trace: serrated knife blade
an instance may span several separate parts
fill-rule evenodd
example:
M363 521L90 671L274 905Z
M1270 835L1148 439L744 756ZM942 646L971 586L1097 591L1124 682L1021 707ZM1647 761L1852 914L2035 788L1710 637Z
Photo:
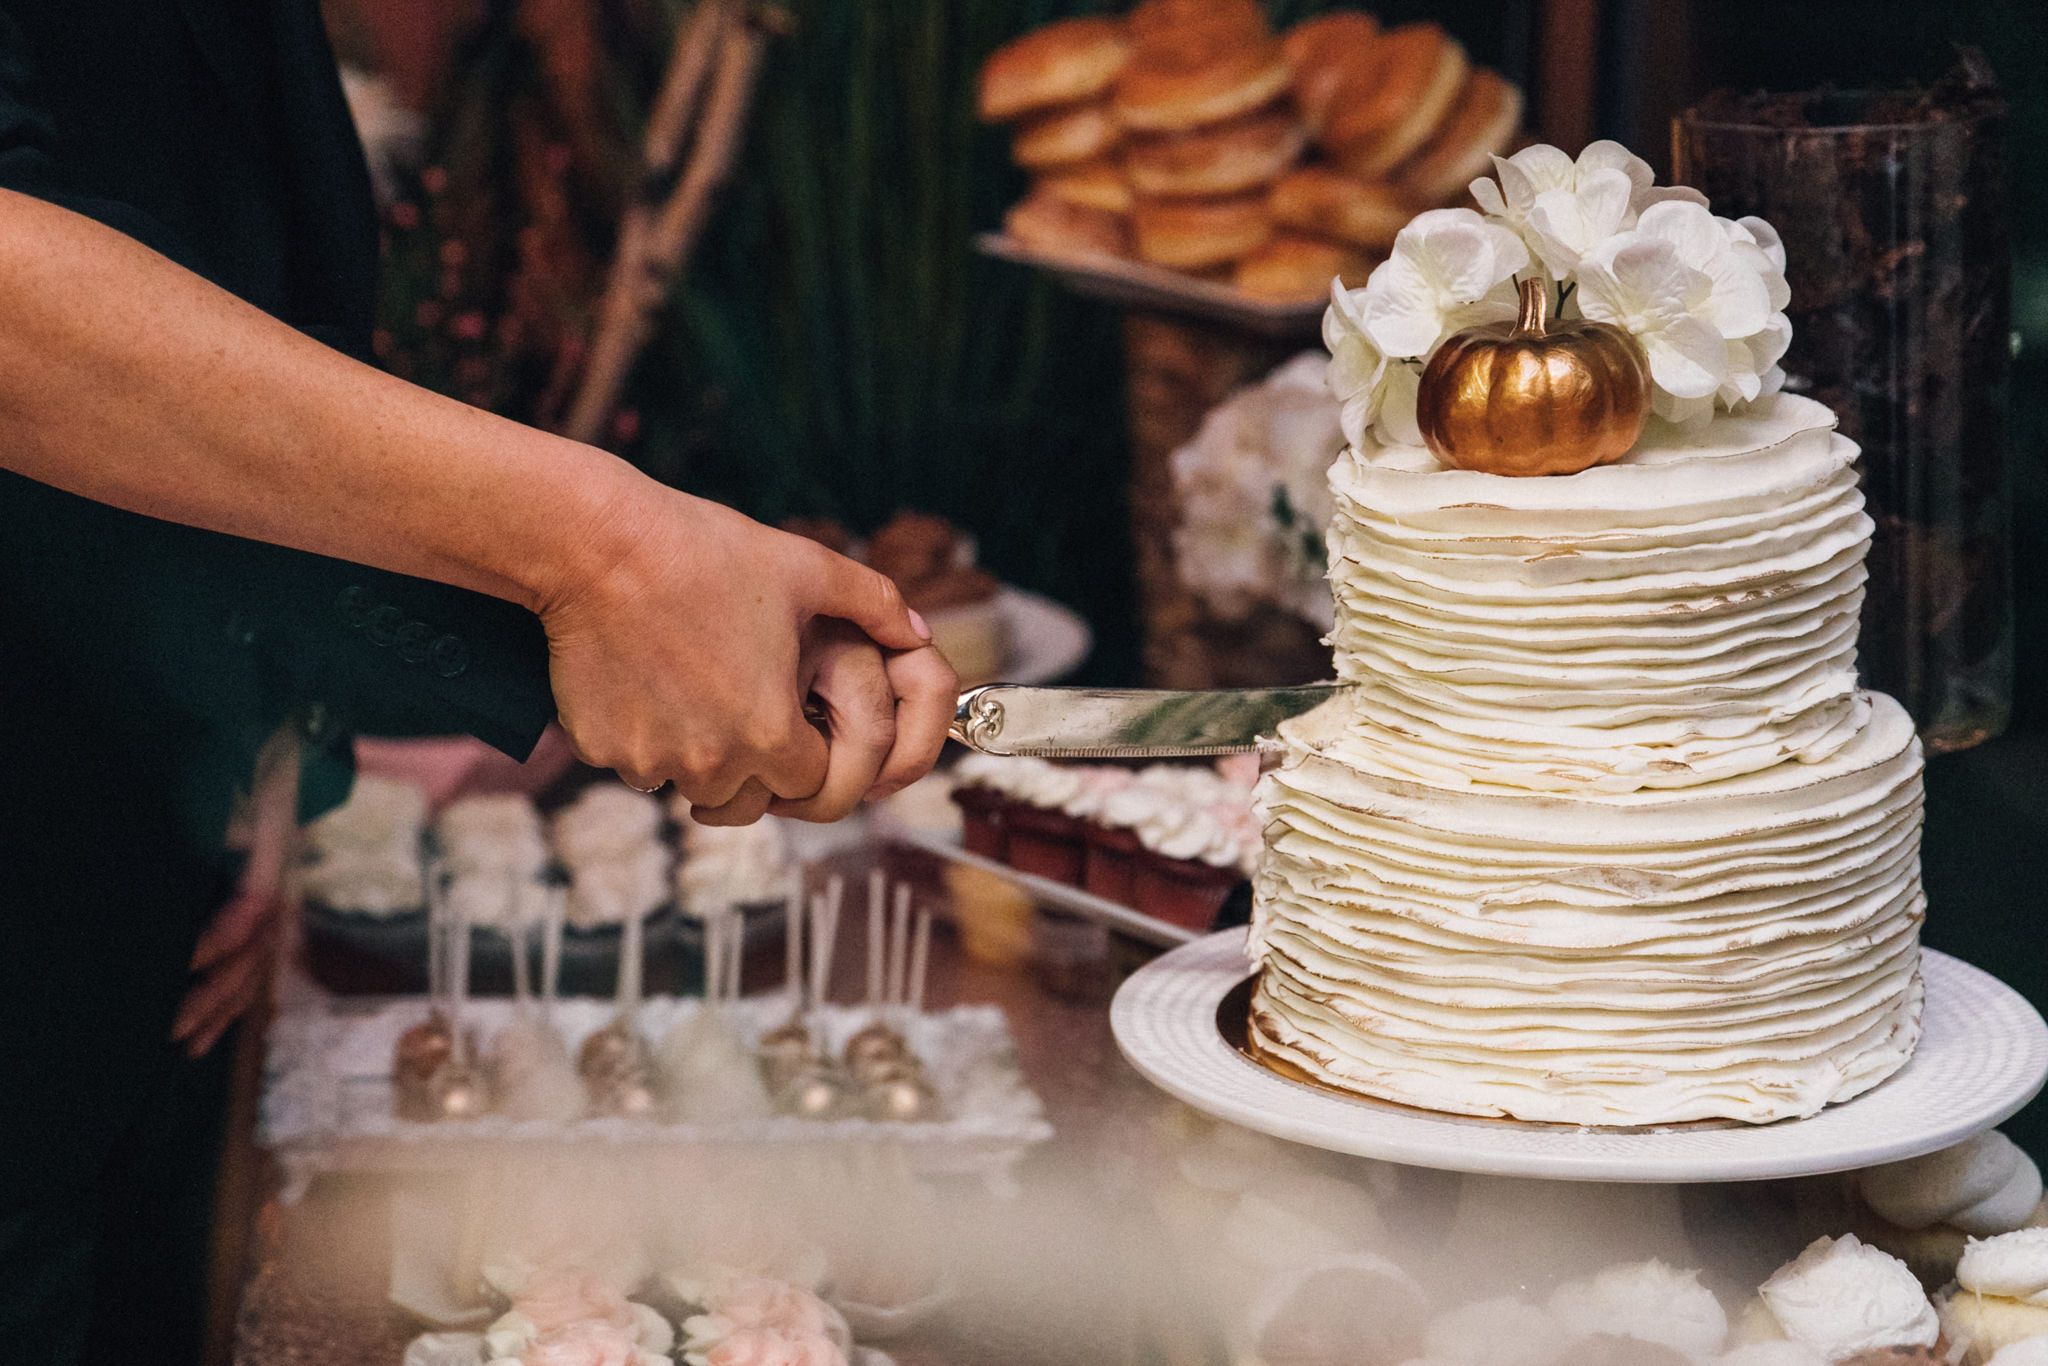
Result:
M1300 686L1252 689L1187 691L1043 687L994 683L960 694L951 736L969 747L988 754L1048 758L1128 759L1205 756L1254 751L1275 738L1279 724L1332 698L1343 685L1332 682Z

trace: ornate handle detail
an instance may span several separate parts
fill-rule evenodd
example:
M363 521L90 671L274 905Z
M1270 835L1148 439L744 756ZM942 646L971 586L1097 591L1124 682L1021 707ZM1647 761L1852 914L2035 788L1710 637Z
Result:
M990 693L991 685L967 691L957 700L956 715L951 730L952 737L973 749L986 751L1001 734L1004 723L1004 710L1001 701Z

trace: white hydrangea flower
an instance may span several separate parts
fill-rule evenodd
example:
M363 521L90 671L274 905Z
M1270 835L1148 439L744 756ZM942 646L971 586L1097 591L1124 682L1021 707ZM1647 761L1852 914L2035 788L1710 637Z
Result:
M1384 357L1426 359L1448 335L1478 324L1512 319L1516 312L1515 275L1530 264L1529 252L1518 234L1467 209L1443 209L1421 213L1398 234L1390 258L1373 272L1364 290L1358 320L1363 334Z
M1359 446L1377 417L1389 367L1388 360L1365 334L1362 313L1365 289L1346 289L1340 280L1332 280L1331 303L1323 318L1322 336L1330 357L1325 379L1329 389L1341 406L1340 423L1346 442Z
M1529 147L1509 158L1493 157L1496 179L1483 177L1470 183L1470 191L1483 210L1516 231L1554 279L1563 280L1571 274L1579 258L1607 236L1633 228L1640 213L1656 204L1673 200L1705 205L1705 197L1689 187L1656 187L1652 167L1617 142L1603 140L1588 145L1575 161L1552 145Z
M1581 261L1577 274L1577 302L1584 317L1622 327L1643 347L1653 382L1652 411L1675 423L1710 415L1717 392L1729 373L1727 339L1701 315L1713 297L1714 279L1686 263L1670 241L1633 232L1609 237Z

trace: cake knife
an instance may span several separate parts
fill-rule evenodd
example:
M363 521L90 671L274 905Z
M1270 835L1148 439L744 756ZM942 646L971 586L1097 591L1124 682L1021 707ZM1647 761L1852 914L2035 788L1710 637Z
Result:
M1343 685L1327 682L1301 686L1228 690L1124 690L989 683L960 694L950 735L966 746L988 754L1050 758L1130 759L1214 755L1255 751L1273 742L1280 722L1309 711L1337 694Z

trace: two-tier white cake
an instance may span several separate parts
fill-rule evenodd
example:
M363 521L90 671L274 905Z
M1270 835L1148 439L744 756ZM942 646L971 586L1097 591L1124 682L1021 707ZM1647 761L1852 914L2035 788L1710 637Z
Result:
M1921 759L1911 723L1894 701L1856 688L1855 653L1870 525L1851 465L1857 451L1818 403L1779 394L1683 427L1656 422L1622 462L1561 477L1517 478L1442 468L1424 447L1358 439L1330 475L1338 509L1330 533L1337 673L1356 688L1282 730L1288 755L1260 788L1267 835L1250 948L1262 970L1252 1008L1252 1038L1264 1055L1332 1086L1437 1110L1581 1124L1647 1124L1718 1118L1760 1122L1809 1114L1874 1086L1906 1062L1918 1037Z

